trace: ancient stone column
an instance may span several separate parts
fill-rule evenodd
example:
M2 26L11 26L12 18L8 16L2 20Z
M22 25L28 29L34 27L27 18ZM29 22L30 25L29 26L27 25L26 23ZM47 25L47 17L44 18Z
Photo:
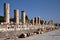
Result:
M16 24L19 24L19 11L20 10L16 9L14 11L14 19Z
M38 15L38 24L40 24L40 17Z
M38 18L36 16L36 24L38 24Z
M34 17L32 20L32 25L34 25Z
M25 20L26 22L25 17L25 13L26 12L22 11L21 12L22 16L21 14L22 20L22 24L25 24Z
M6 3L4 3L4 21L7 23L11 22L10 21L10 13L9 15L10 11L10 4Z

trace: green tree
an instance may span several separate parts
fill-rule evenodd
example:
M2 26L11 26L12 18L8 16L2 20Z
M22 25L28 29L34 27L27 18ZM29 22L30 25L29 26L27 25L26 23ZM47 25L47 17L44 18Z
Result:
M26 21L29 21L29 19L27 15L25 17Z
M41 25L45 22L42 20L40 20Z
M30 23L30 21L27 15L25 17L27 23Z
M2 16L0 16L0 22L3 22L4 21L4 17Z

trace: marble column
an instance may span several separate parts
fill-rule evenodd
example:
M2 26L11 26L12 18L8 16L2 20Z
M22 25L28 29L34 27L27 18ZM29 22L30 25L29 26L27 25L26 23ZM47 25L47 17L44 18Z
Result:
M38 24L38 18L36 16L36 20L35 24Z
M32 20L32 25L34 25L34 17Z
M10 22L10 13L9 15L10 11L10 4L8 3L4 3L4 20L6 23L6 24Z
M19 11L20 10L16 9L14 11L14 19L16 24L19 24Z
M40 24L40 17L38 15L38 24Z
M22 24L25 24L26 19L25 18L26 14L25 16L25 11L21 11L22 16L21 14L22 20Z

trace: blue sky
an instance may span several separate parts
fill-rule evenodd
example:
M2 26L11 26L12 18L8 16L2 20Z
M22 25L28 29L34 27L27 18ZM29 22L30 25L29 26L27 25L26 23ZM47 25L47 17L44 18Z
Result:
M52 20L57 23L60 23L60 0L0 0L0 15L2 15L3 17L4 13L4 7L3 9L4 3L9 3L10 5L10 17L14 17L14 9L19 9L20 11L20 16L19 16L21 19L21 11L24 10L25 10L26 13L30 19L36 17L37 16L41 16L39 17L43 20L47 20L46 21Z

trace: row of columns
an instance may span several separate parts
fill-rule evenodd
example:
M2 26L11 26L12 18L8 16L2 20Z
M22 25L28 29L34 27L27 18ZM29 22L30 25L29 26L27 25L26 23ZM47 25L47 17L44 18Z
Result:
M6 24L9 23L10 23L10 4L6 3L4 3L4 20ZM19 11L20 10L16 9L14 11L14 22L17 24L19 24ZM22 11L22 23L25 24L25 13L26 12Z
M36 17L36 19L33 18L32 21L33 26L35 24L39 24L40 26L40 17ZM35 22L35 20L36 20L36 21Z
M4 3L4 16L5 18L4 19L6 23L10 23L10 5L8 3ZM19 24L19 11L20 10L16 9L14 11L14 22L17 24ZM22 24L25 24L25 11L21 11L21 12ZM35 19L33 17L32 22L33 26L35 24L40 24L40 17L36 17L36 22L34 24L34 22Z

